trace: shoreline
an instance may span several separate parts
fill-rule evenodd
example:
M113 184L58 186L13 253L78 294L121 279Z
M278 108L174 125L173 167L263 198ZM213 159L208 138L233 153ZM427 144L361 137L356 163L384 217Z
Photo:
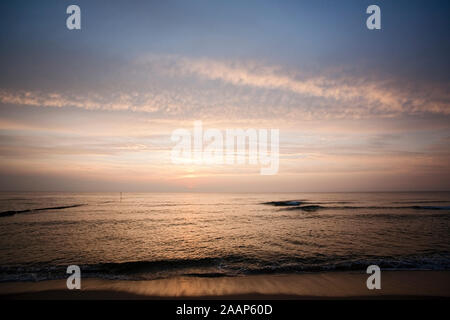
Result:
M363 272L326 272L297 274L253 275L233 277L206 278L198 277L181 277L153 280L108 280L93 278L81 279L81 290L68 290L66 286L66 279L35 282L8 282L0 283L0 299L37 300L103 300L180 299L238 299L279 300L318 299L450 299L450 271L381 271L381 290L369 290L366 286L366 281L369 275Z

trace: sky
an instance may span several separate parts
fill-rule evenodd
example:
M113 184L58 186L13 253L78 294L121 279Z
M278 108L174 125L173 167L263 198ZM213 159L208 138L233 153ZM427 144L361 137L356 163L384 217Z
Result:
M1 1L0 41L0 191L193 192L324 192L359 191L423 191L450 190L450 29L448 1L323 1L217 1L60 1L18 1ZM176 164L171 161L172 133L177 129L193 130L194 121L202 121L203 127L224 131L230 128L279 129L279 171L273 175L260 175L260 165ZM66 9L71 3L81 7L81 30L68 30ZM368 30L366 8L374 3L381 8L381 30Z

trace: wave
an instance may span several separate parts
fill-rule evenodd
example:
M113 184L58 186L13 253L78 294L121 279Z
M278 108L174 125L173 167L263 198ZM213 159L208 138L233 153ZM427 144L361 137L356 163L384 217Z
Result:
M413 203L423 204L421 203L450 203L450 201L440 200L423 200L421 201L395 201L391 203L396 204Z
M370 265L374 264L385 270L450 270L450 253L444 252L419 255L406 255L397 257L389 256L362 256L356 259L354 255L340 256L300 257L293 256L267 260L241 256L213 257L148 261L133 261L113 263L104 263L79 265L82 277L89 278L121 279L128 280L146 280L184 276L209 277L221 277L254 274L318 272L329 271L363 271ZM0 266L0 282L17 281L36 281L56 279L62 279L67 277L66 271L67 265L48 265L40 263L40 265L18 266Z
M77 207L84 206L87 204L73 204L75 205L60 206L54 207L38 208L15 211L12 211L14 210L8 211L0 212L0 217L12 216L12 215L24 213L30 213L38 211L58 210Z
M244 265L256 264L257 261L236 256L228 256L226 257L210 257L187 259L176 259L145 261L133 261L90 264L79 265L81 270L82 276L88 278L96 277L110 279L150 279L165 278L170 276L193 275L208 277L229 275L223 269L223 264L237 264L244 263ZM0 266L0 282L11 281L34 281L67 278L66 269L69 264L65 265L54 265L50 262L29 265L9 266Z
M280 201L272 201L260 203L264 205L269 205L279 207L289 207L282 210L298 210L312 212L323 210L335 209L336 210L353 210L364 209L377 210L375 209L384 210L414 209L416 210L450 210L450 206L424 205L395 206L348 206L350 205L339 206L339 204L345 204L354 203L351 201L342 201L320 202L310 202L306 200L284 200ZM394 203L420 203L447 203L448 201L414 201L410 202L391 202ZM338 204L338 206L330 206L330 204Z
M305 205L301 206L293 206L284 210L297 210L313 212L321 210L332 210L330 209L339 210L358 210L362 209L377 210L397 210L402 209L425 210L450 210L450 206L332 206L310 205Z
M433 210L450 210L450 206L413 206L414 209L418 209Z
M306 206L302 206L292 207L285 210L300 210L309 212L313 212L324 209L329 209L338 208L340 207L327 207L319 205L304 205Z
M330 214L323 215L315 214L313 215L307 214L300 216L295 216L291 218L296 219L328 219L332 218L334 219L338 218L356 220L360 219L365 220L372 219L398 220L400 222L404 221L408 219L413 220L420 220L425 218L429 218L450 219L450 215L444 212L434 213L388 213L382 212L384 213L358 213L350 215L348 214L336 214L328 215Z
M306 203L304 200L288 200L284 201L273 201L267 202L261 203L265 205L280 206L297 206Z

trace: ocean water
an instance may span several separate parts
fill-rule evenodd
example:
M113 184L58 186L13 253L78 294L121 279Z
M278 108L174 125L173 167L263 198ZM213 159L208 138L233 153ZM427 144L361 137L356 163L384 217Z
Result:
M65 278L67 265L80 265L82 277L98 277L112 279L151 279L178 276L196 276L213 277L268 273L291 273L354 270L365 270L370 264L377 264L383 269L450 270L450 192L431 192L426 193L292 193L256 194L123 193L122 199L118 193L0 193L0 281L40 280Z

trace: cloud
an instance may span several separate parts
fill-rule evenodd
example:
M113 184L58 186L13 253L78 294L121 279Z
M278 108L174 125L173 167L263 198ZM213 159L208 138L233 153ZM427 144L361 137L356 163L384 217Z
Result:
M128 110L135 111L137 110L134 102L135 95L123 93L115 94L111 97L102 96L98 94L87 93L87 94L83 96L69 95L61 93L47 93L39 91L27 91L21 90L14 92L6 90L0 90L0 102L4 104L50 107L56 107L60 108L65 107L71 107L82 108L88 110L98 110L119 111ZM141 105L138 111L153 112L157 110L157 108L150 105Z
M0 89L0 103L4 104L43 107L71 107L89 110L122 111L143 112L158 118L216 118L220 114L223 118L258 119L292 118L309 120L336 119L388 118L406 115L437 114L450 115L450 89L448 84L423 84L386 77L382 79L360 75L350 75L343 72L339 74L323 72L312 75L299 71L253 61L226 61L203 58L191 58L175 56L157 56L151 55L137 59L120 68L117 75L103 80L101 86L85 89L69 88L60 92L47 92L40 90L22 90Z
M238 87L247 86L261 89L283 91L305 97L314 97L332 100L328 107L331 113L336 109L350 113L358 113L356 109L360 108L366 112L391 114L393 115L403 113L413 114L425 112L444 114L450 114L450 97L448 84L432 87L409 83L402 83L401 86L392 78L377 80L362 76L356 77L343 74L339 77L323 74L308 77L297 71L288 71L279 66L269 66L254 61L240 62L228 62L209 59L195 59L175 57L151 57L139 59L140 64L157 65L164 66L166 72L173 76L180 75L196 75L211 80L218 80ZM345 104L345 108L334 108L332 102ZM351 102L355 107L350 107Z

